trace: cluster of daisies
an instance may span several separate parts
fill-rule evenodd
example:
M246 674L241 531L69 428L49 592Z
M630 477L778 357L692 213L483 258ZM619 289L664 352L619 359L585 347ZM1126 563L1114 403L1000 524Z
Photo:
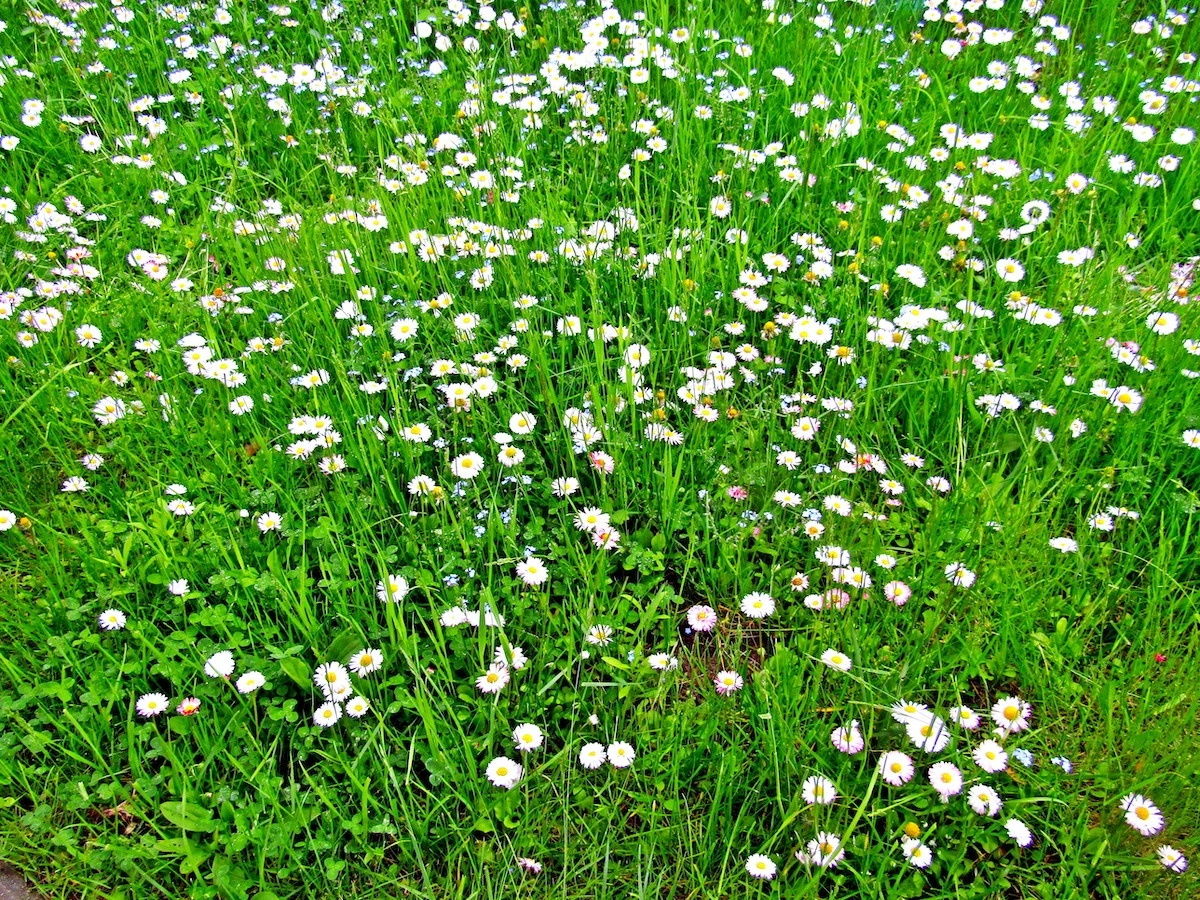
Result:
M351 673L360 678L364 678L380 669L383 664L383 655L379 649L367 648L354 653L350 658L348 667L337 661L329 661L318 666L313 673L313 680L325 699L313 713L313 724L322 727L330 727L337 723L344 713L352 718L362 718L370 708L370 703L365 697L355 693L355 686L350 677Z
M598 742L588 742L581 747L578 757L580 766L591 771L600 768L607 762L614 768L623 769L631 767L637 755L632 744L622 741L614 741L606 746ZM520 781L524 771L523 765L505 755L491 759L485 770L485 776L492 785L510 790ZM522 759L527 754L542 747L544 742L543 730L536 725L527 723L516 727L512 736L515 748L520 752Z
M203 671L208 678L228 681L234 674L236 667L235 654L225 649L212 655L204 662ZM136 713L145 718L154 718L169 710L171 702L167 695L159 692L141 694L135 702ZM250 670L242 673L234 683L238 692L242 694L252 694L266 683L266 679L262 673L256 670ZM100 626L107 630L119 630L125 627L126 615L118 610L108 610L100 616ZM180 701L175 710L177 714L185 716L195 715L201 709L201 701L195 697L187 697Z

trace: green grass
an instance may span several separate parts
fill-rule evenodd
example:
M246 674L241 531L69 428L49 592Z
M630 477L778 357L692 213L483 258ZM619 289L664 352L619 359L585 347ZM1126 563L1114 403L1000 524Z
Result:
M1141 5L961 8L959 25L910 2L823 5L778 3L613 6L497 6L491 11L358 2L343 10L246 4L77 9L30 1L7 17L0 70L0 346L0 854L57 898L562 897L1117 898L1193 896L1197 880L1159 862L1161 844L1194 856L1200 809L1200 569L1195 562L1200 501L1200 328L1191 285L1199 244L1189 15ZM944 718L965 705L982 718L932 753L891 712L904 699ZM349 664L369 649L378 663L329 706L313 675L323 663ZM1008 697L1030 705L1029 729L993 736L992 707ZM1145 796L1165 820L1151 836L1126 824L1123 797ZM632 765L582 765L585 744L631 744ZM943 803L927 774L940 761L959 768L963 790ZM890 750L912 757L912 781L887 785L879 761ZM971 755L988 737L1002 740L1008 765L989 775ZM1004 801L995 817L974 812L967 793L982 784ZM485 774L499 756L523 767L510 790ZM512 662L498 694L476 687L498 656ZM770 856L776 876L758 882L745 868L752 854ZM773 611L758 619L740 608L749 593L769 594ZM835 785L832 805L805 801L815 776ZM545 742L519 753L513 730L538 725ZM832 734L854 723L863 748L841 753ZM524 585L517 566L533 556L550 577ZM706 605L716 628L693 631L688 613ZM585 509L608 519L595 535L575 523ZM395 603L376 596L389 577L404 581ZM853 660L847 672L821 662L827 649ZM477 477L458 476L468 453L484 460ZM587 32L611 59L583 58ZM729 671L743 686L725 697L716 681ZM1005 281L998 261L1017 260L1021 277ZM981 35L950 57L943 42Z

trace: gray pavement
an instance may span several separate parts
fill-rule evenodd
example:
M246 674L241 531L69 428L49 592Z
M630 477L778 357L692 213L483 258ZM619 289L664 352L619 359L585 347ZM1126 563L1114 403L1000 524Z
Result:
M25 881L18 874L5 864L0 863L0 900L36 900L35 895L31 893Z

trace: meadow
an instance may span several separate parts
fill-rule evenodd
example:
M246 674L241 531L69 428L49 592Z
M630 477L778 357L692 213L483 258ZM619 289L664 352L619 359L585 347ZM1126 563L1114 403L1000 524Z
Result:
M1189 859L1200 845L1200 311L1195 300L1200 259L1200 47L1192 10L1136 0L957 0L464 3L13 0L0 20L0 856L55 898L332 898L1186 898L1200 893Z

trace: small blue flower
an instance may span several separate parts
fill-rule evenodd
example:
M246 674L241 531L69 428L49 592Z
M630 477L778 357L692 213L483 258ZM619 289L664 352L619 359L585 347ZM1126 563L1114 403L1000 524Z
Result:
M1028 750L1024 748L1019 748L1012 751L1012 756L1028 768L1033 766L1034 762L1033 754Z

